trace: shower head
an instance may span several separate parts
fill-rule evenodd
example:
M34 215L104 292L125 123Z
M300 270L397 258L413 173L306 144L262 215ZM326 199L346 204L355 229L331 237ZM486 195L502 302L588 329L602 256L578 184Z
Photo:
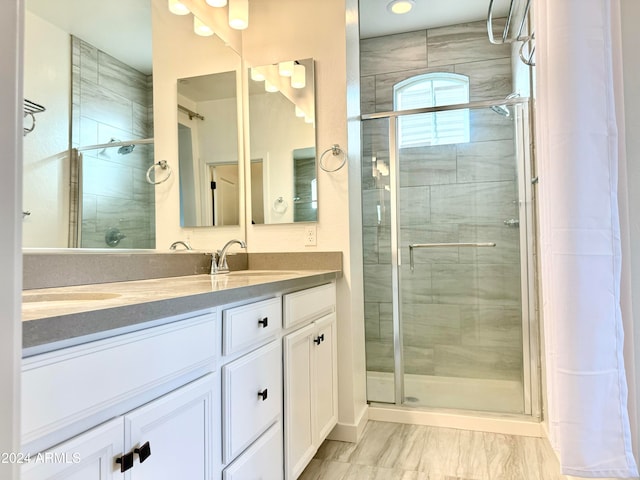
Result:
M136 146L132 144L130 145L121 146L118 150L118 154L122 155L126 155L131 154L135 147Z
M490 107L492 110L498 114L507 118L511 118L511 111L509 107L509 106L502 104L504 105L494 105ZM506 100L519 97L519 93L515 92L506 96L505 99Z

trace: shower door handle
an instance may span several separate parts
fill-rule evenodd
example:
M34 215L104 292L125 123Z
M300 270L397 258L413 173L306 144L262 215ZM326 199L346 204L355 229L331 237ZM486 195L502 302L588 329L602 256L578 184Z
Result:
M458 247L495 247L497 243L493 242L482 242L480 243L433 243L413 244L409 244L410 256L410 267L411 271L414 271L414 249L419 248L435 248Z

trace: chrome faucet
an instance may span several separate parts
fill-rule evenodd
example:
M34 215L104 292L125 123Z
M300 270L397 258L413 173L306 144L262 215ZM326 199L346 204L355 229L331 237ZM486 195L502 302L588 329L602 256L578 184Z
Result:
M215 253L212 257L211 271L211 275L223 273L228 273L229 269L226 260L227 252L230 246L236 243L242 248L246 248L246 245L244 241L234 239L229 241L224 245L222 249L217 252L218 260L216 264L216 257Z
M186 250L192 250L192 248L189 242L188 242L180 240L172 243L170 247L170 250L177 250L177 246L180 245L184 246Z

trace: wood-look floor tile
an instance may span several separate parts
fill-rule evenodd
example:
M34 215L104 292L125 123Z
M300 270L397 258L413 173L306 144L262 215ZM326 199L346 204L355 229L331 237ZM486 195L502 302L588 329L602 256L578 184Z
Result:
M300 480L343 480L350 467L350 464L342 462L338 462L326 460L322 460L313 458L306 468L298 478Z

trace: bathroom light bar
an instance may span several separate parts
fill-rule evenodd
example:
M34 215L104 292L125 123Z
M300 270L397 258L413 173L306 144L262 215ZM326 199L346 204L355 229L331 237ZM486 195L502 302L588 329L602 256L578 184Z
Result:
M229 26L234 29L239 30L245 30L248 26L248 0L229 0Z
M292 88L300 89L306 87L306 71L305 66L296 62L293 67L293 74L291 78L291 84Z
M207 25L202 22L198 17L194 16L194 31L197 35L202 36L212 36L214 33L212 29Z
M263 81L265 80L265 76L264 74L259 67L251 67L250 72L251 79L254 81Z
M178 15L186 15L190 13L190 10L179 0L168 0L168 7L171 13Z
M227 0L205 0L207 4L213 7L223 7L227 5Z
M286 77L290 77L293 75L294 67L294 61L292 60L290 61L285 61L281 62L278 64L279 74L282 76Z

